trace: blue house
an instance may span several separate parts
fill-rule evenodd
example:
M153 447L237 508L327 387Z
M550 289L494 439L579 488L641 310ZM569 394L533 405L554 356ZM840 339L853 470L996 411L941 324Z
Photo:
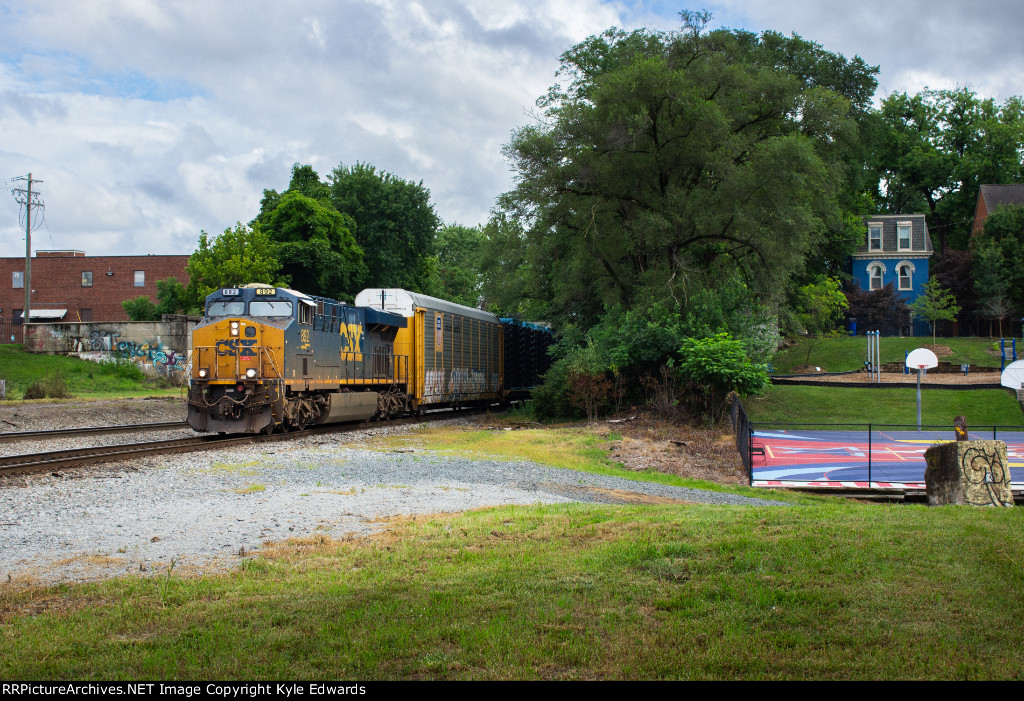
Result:
M924 284L929 280L929 263L934 250L923 214L895 215L877 215L864 217L865 238L851 258L851 274L864 290L875 291L892 282L905 301L910 304L923 292ZM931 333L926 321L914 320L912 329L905 329L911 335L927 335Z

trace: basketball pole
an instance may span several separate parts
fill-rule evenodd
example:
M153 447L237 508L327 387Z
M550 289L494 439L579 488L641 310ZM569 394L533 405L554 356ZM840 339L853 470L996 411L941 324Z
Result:
M919 365L917 372L917 429L920 433L922 422L921 397L921 374L922 370Z

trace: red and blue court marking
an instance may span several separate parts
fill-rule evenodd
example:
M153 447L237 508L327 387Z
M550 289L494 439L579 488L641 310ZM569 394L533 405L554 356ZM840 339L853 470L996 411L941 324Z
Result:
M873 430L869 439L867 431L847 430L817 430L766 428L755 431L752 441L752 485L757 486L797 486L912 489L925 489L925 449L937 443L951 441L953 431ZM1024 430L1017 432L998 432L998 439L1006 442L1013 489L1024 489ZM991 439L991 434L975 433L969 436L973 439Z

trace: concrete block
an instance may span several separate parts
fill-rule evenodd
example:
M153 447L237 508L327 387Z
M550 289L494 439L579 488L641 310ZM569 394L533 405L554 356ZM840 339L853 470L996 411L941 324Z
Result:
M925 455L927 465L925 476L929 505L966 504L981 506L1014 506L1011 488L1011 478L1005 442L995 440L974 440L970 441L956 441L927 448Z

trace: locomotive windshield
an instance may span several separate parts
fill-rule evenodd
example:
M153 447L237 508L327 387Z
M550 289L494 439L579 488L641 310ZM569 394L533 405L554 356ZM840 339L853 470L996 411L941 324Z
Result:
M252 301L250 304L250 316L275 317L290 317L293 313L293 305L291 301Z
M219 317L244 315L245 311L245 303L242 301L215 301L208 304L207 316L212 317Z

